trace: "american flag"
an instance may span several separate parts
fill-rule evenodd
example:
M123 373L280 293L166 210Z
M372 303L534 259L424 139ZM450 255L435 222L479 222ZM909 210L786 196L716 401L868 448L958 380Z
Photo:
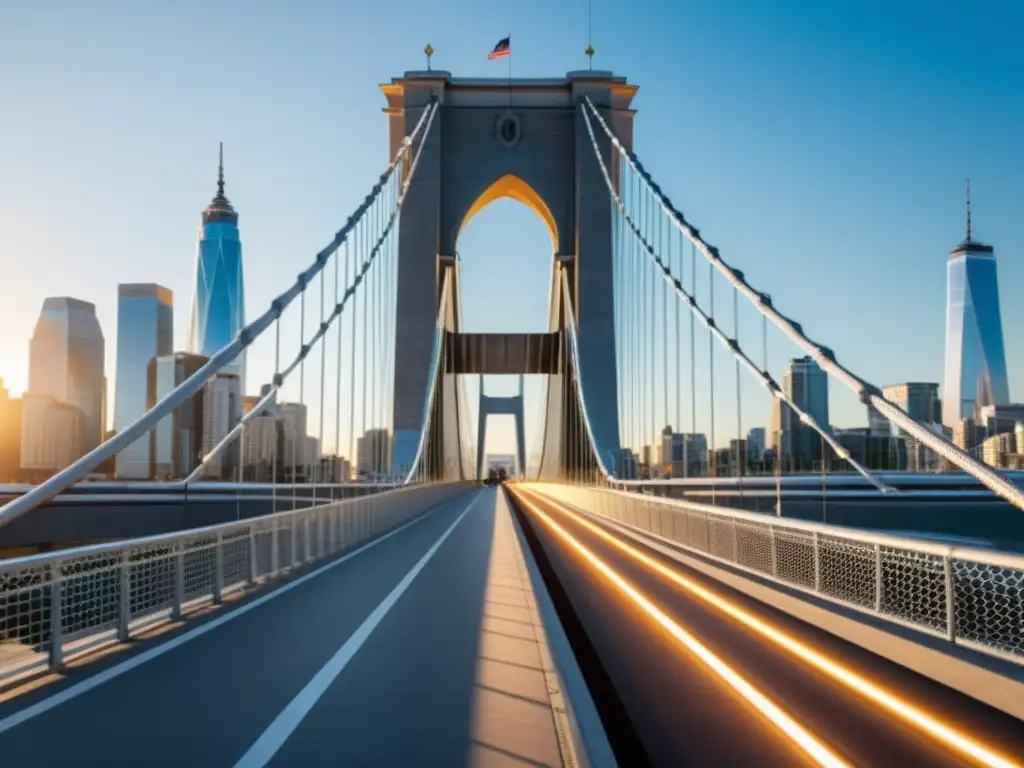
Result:
M498 42L492 51L488 55L488 59L493 59L505 56L510 55L510 37L506 37Z

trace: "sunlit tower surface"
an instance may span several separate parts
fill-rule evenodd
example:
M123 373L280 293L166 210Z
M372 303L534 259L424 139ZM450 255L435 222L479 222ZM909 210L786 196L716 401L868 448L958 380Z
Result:
M221 145L221 158L218 174L217 191L213 199L203 212L198 248L188 336L188 352L210 357L232 340L245 323L243 265L237 213L224 193L223 145ZM233 372L244 377L244 362L241 356L235 363Z
M978 409L987 405L1002 405L1010 402L999 299L996 261L993 247L972 240L970 190L968 183L967 192L967 227L965 240L950 252L947 267L946 331L945 340L945 376L942 411L944 423L953 428L964 418L972 419Z
M213 199L203 212L196 264L196 272L189 327L188 350L192 354L210 357L233 340L245 323L243 267L237 213L224 193L223 148L221 143L217 190ZM245 359L244 353L218 373L216 380L208 383L203 442L204 453L210 451L224 439L241 416L241 402L244 391ZM229 449L224 460L211 463L207 473L218 477L230 469L233 452Z

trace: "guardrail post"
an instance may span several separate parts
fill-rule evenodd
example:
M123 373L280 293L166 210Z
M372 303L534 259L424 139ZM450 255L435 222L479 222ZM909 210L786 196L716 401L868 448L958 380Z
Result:
M275 516L271 522L271 568L270 577L276 577L279 571L279 541L278 522Z
M947 638L951 643L955 643L956 633L955 598L953 580L952 559L951 554L944 557L944 568L946 603L947 633Z
M224 560L223 549L223 534L219 531L216 538L215 553L214 576L212 588L213 600L214 604L220 604L222 601L223 586L224 582L223 569Z
M874 546L875 554L875 612L880 613L882 608L883 580L882 559L880 545L876 543Z
M60 669L63 665L63 655L62 651L63 635L61 583L61 560L55 560L51 566L50 597L50 634L49 667L54 670Z
M735 517L732 520L732 562L738 564L739 564L738 544L738 534Z
M820 593L820 558L819 535L816 531L813 534L813 547L814 569L814 589L816 593Z
M250 523L249 528L248 540L249 556L249 583L254 585L257 581L259 576L258 551L256 533L254 525Z
M770 537L771 559L771 572L772 576L777 578L778 567L777 566L776 536L776 532L773 525L769 525Z
M327 534L326 527L327 529L325 513L322 509L318 510L316 519L317 523L317 555L318 559L323 559L326 551L325 539Z
M122 552L119 573L120 578L118 623L117 628L117 637L120 642L126 642L129 637L129 627L131 615L130 600L130 550L126 547Z
M290 528L291 532L290 541L290 567L293 571L297 567L298 561L298 523L296 515L293 511L290 515Z
M308 513L304 515L303 523L304 529L303 562L305 563L310 561L312 557L312 547L311 536L313 529L311 522L312 513Z
M327 524L328 530L327 534L328 542L328 553L333 554L336 550L336 524L339 507L335 506L336 502L332 504L327 513Z
M184 546L183 542L178 542L174 545L173 564L174 592L172 611L172 617L176 620L180 620L182 616L182 606L184 599Z

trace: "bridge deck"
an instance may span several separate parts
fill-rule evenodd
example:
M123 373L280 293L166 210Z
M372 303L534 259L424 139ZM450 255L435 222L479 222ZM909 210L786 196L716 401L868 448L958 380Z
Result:
M529 494L523 507L529 531L545 554L537 559L549 565L565 593L616 697L615 707L632 726L616 735L621 765L807 765L806 755L686 647L682 645L536 512L540 510L684 629L852 765L875 766L959 766L976 764L803 661L667 579L665 575L623 552L613 540L638 546L602 518L584 518L556 502ZM851 670L881 684L883 688L1003 754L1018 759L1024 754L1024 729L1016 719L736 591L647 547L639 546L640 552ZM593 522L611 538L604 538L582 522Z
M163 636L69 672L61 679L0 703L0 752L4 766L68 764L173 765L563 765L563 751L546 677L553 669L512 519L502 494L486 489L461 495L365 550L301 574L261 600L257 598Z

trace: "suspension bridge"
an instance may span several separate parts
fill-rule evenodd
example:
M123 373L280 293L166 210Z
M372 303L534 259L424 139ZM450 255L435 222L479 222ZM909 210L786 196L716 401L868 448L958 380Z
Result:
M671 201L633 147L635 85L609 72L587 71L544 80L465 79L432 71L408 73L384 85L390 161L359 207L268 308L137 421L41 485L12 495L0 511L0 538L57 542L103 541L0 561L0 751L6 764L473 765L1016 765L1024 751L1024 556L937 537L911 537L849 524L877 505L931 505L939 492L994 510L1015 533L1024 498L1017 483L908 416L748 281ZM548 329L540 333L477 333L463 324L458 235L487 203L507 195L534 209L552 236ZM169 423L229 366L271 360L273 372L259 399L197 464L164 483L105 487L80 483L95 467ZM854 451L769 372L781 349L811 358L836 384L958 473L935 481L880 470ZM781 454L756 477L743 444L754 401L757 409L784 408L815 452L820 473L785 475ZM365 483L330 475L300 457L299 436L253 437L290 397L323 445L366 462ZM488 413L514 415L519 477L502 488L479 487ZM527 425L522 395L469 402L467 376L536 376L543 384L535 421ZM234 483L204 480L214 468L235 467Z

